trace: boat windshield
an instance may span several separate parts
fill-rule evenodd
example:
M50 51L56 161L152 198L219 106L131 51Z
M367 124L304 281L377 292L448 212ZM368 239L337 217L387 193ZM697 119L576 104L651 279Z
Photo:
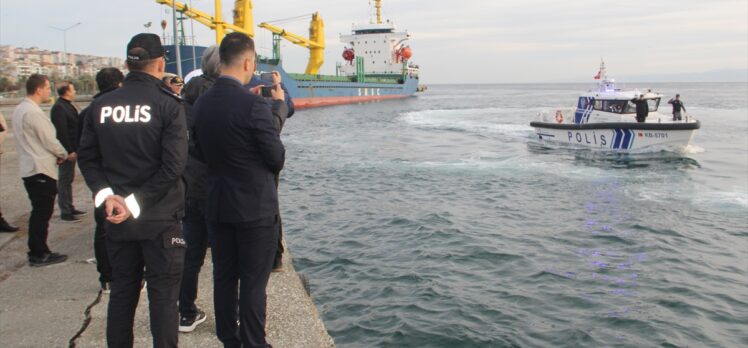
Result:
M647 101L649 108L649 112L652 112L657 111L660 101L661 98L654 98L652 99L644 99ZM628 113L635 114L636 112L636 106L634 103L630 101L626 101L626 106L623 111L622 113Z

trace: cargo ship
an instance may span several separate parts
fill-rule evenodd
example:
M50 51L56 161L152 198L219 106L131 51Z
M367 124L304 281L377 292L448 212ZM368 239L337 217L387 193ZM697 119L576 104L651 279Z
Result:
M351 33L340 37L345 46L341 54L344 61L336 63L336 75L319 75L324 55L324 23L319 12L312 14L308 38L295 34L267 22L260 23L259 27L270 31L273 35L272 57L258 57L257 73L279 71L283 82L293 99L297 109L410 97L427 88L419 83L419 67L410 60L413 52L409 45L410 34L404 31L397 31L395 23L381 20L381 0L375 0L376 17L365 24L353 25ZM254 38L254 32L251 0L235 0L234 5L234 24L221 21L221 0L215 0L214 16L171 0L155 0L160 4L175 8L177 12L215 30L216 42L220 42L226 31L242 32ZM283 68L280 49L281 40L286 40L309 49L309 61L304 73L289 73ZM170 62L176 62L173 52L178 49L182 57L193 49L189 46L172 44L169 50ZM176 63L167 65L167 71L177 73ZM204 46L195 51L203 52Z

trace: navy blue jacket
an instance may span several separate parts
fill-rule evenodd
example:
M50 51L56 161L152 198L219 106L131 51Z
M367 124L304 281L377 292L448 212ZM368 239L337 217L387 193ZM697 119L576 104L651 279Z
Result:
M195 120L195 142L197 158L208 164L208 192L205 215L208 221L225 223L250 222L272 217L278 214L279 209L275 177L284 166L285 152L270 106L261 96L253 94L238 81L232 78L223 76L218 78L213 86L197 100L192 110Z

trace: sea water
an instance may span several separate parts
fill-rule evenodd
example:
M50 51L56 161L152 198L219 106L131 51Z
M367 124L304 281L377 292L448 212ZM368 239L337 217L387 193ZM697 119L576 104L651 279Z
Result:
M631 84L625 87L650 88L667 96L659 108L669 115L668 98L679 92L689 115L700 119L702 126L685 152L621 155L537 146L529 123L543 108L574 107L578 93L594 87L590 84L468 85L437 85L416 97L399 100L298 111L288 122L282 136L288 153L279 191L286 239L295 258L295 268L309 276L312 294L329 331L339 347L743 347L748 346L748 85L744 83L702 83L694 84Z

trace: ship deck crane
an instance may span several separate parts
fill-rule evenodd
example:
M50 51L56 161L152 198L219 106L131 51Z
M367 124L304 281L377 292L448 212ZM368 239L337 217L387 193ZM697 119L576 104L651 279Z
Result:
M254 38L253 9L252 0L234 0L234 24L224 22L221 16L221 0L215 0L215 15L213 16L205 12L198 10L183 3L176 2L172 0L155 0L157 3L174 7L180 12L215 31L216 35L216 43L220 43L227 30L244 33ZM282 28L266 23L261 23L260 26L293 43L310 49L310 56L305 73L314 75L319 73L320 68L324 61L324 23L318 12L312 15L309 31L309 38L288 32Z
M309 39L299 35L288 32L284 29L265 22L259 24L259 27L266 29L279 36L293 43L304 47L310 49L310 57L304 74L317 75L324 61L324 23L318 11L317 12L312 15L309 30Z

